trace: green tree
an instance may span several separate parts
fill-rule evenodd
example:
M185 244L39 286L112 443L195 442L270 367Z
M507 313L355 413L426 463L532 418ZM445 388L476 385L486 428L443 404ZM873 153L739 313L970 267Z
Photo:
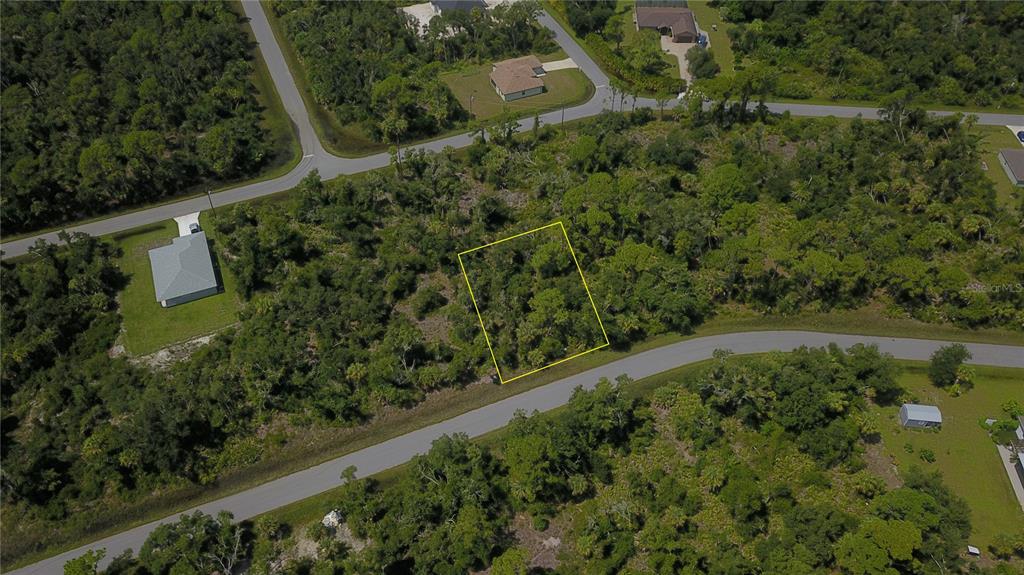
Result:
M491 566L491 573L494 575L527 575L529 568L529 563L530 557L528 551L521 547L514 547L507 550L495 559Z
M65 564L63 569L64 575L95 575L99 572L98 565L105 555L105 549L97 550L90 550L78 557L69 561Z
M961 367L965 361L971 359L972 355L963 344L951 344L940 347L931 355L929 367L929 377L935 386L947 388L961 382Z

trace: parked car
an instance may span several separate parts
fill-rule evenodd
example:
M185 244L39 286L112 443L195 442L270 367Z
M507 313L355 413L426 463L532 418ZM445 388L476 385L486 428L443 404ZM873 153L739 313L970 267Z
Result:
M197 233L201 231L200 226L196 223L190 223L189 225L189 229L190 233Z
M1016 135L1018 139L1021 143L1024 143L1024 130L1021 130L1016 133Z

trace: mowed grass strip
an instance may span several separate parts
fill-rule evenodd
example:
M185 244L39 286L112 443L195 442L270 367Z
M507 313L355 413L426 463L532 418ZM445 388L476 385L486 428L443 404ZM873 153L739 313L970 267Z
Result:
M129 233L114 236L114 241L123 249L117 265L129 278L129 283L119 296L121 314L123 319L123 340L126 350L132 355L147 355L170 345L212 333L237 321L237 313L241 304L235 290L235 278L224 264L220 265L223 291L215 295L165 309L156 301L148 250L169 244L178 234L177 224L171 219L162 223L145 227ZM212 252L216 268L218 238L206 224L204 214L201 218L201 224L214 245Z
M1024 149L1014 134L1004 126L976 126L971 130L982 138L980 144L982 161L984 161L988 177L995 185L998 203L1002 206L1012 206L1019 201L1021 190L1010 181L999 160L998 152L1003 149Z
M688 0L687 5L693 12L699 29L709 37L709 46L714 56L714 60L719 64L722 73L729 74L734 73L734 55L728 35L728 30L735 25L722 20L718 8L710 5L708 0ZM717 25L717 30L712 29Z
M449 87L464 109L471 112L477 120L486 120L497 116L507 111L519 116L544 112L585 102L594 92L593 86L583 73L576 69L557 70L547 73L543 78L546 89L544 93L508 102L503 101L490 82L489 76L492 69L492 62L479 65L468 65L461 69L443 74L441 78Z
M980 423L987 418L1005 418L1000 405L1010 400L1024 398L1024 370L981 366L972 366L976 373L976 385L960 397L953 397L943 390L932 385L927 375L927 364L920 362L900 362L905 366L899 383L914 396L915 402L938 406L943 415L943 425L939 431L904 429L898 422L899 405L879 408L881 433L885 450L896 463L902 473L914 466L930 471L939 471L948 487L967 502L971 509L972 537L970 543L985 550L999 533L1018 533L1024 517L994 443ZM935 460L932 464L921 458L922 449L932 450Z

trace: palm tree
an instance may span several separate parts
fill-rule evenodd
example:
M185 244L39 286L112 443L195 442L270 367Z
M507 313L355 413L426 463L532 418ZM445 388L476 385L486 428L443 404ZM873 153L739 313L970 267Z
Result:
M383 118L380 123L380 128L387 142L395 146L395 158L398 168L401 164L400 138L408 128L408 121L393 108Z

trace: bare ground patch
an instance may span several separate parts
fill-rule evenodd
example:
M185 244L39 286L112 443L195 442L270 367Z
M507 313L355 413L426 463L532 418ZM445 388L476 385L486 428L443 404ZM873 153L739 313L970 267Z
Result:
M559 564L558 556L561 550L565 531L564 525L556 518L551 520L547 528L542 531L535 529L529 516L523 513L517 513L512 522L512 531L518 545L528 551L531 558L529 564L530 568L555 569ZM490 575L491 568L473 573L477 575Z
M900 478L897 466L893 460L885 451L881 442L875 443L867 443L865 446L864 459L867 469L884 480L888 489L895 489L903 486L903 480Z
M172 345L151 354L130 358L129 361L135 365L148 367L152 369L163 370L178 362L188 359L196 350L210 342L218 333L239 324L235 323L213 333L197 337L187 341ZM115 346L110 353L114 354L120 347L120 352L124 353L123 346Z

